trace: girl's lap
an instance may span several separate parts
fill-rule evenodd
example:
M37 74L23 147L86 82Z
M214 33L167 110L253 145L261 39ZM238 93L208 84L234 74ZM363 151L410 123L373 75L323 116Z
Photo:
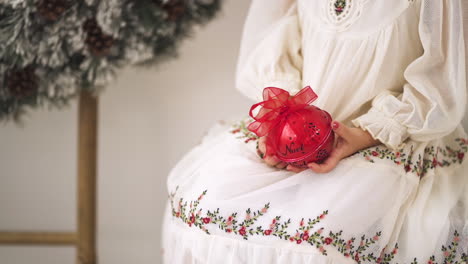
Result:
M354 240L350 247L358 247L362 236L366 237L371 245L365 252L377 252L395 240L394 231L400 227L403 213L415 192L418 181L416 177L402 173L401 169L384 160L371 163L359 156L353 156L342 161L331 173L317 174L310 170L296 173L269 167L257 156L254 142L245 143L227 129L202 142L193 153L189 153L176 167L171 174L169 185L173 203L172 212L179 222L215 235L266 244L282 242L292 242L312 246L313 250L336 250L341 244L327 245L330 240L345 241ZM315 240L311 240L312 233L316 235Z

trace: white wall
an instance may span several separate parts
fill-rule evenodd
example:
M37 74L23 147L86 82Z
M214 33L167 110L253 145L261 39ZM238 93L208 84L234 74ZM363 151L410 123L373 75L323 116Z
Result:
M165 180L170 169L190 148L197 144L208 127L218 120L247 114L251 103L234 89L234 73L240 40L241 30L250 1L227 0L219 18L199 31L193 39L184 42L179 59L152 69L138 70L130 69L123 71L118 81L110 86L100 98L98 207L99 215L99 263L110 264L149 264L160 263L160 239L161 217L167 196L165 185ZM76 180L76 121L77 109L75 104L63 111L45 111L31 112L22 128L9 123L0 125L0 230L73 230L75 226ZM0 264L61 264L74 263L74 248L0 246Z

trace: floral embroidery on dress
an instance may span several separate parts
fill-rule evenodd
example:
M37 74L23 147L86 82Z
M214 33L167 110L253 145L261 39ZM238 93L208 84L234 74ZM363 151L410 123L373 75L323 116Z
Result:
M336 0L334 4L335 10L336 15L338 16L342 14L345 8L347 3L346 0Z
M234 134L240 133L240 135L236 138L244 139L244 142L247 143L258 139L258 136L252 132L247 128L248 124L252 122L254 120L249 117L249 118L240 121L232 125L232 129L230 132Z
M420 153L417 157L414 156L413 145L408 153L405 153L403 149L396 151L392 151L388 148L376 147L359 151L358 154L362 155L367 161L374 163L374 159L388 159L394 162L395 164L404 166L405 171L415 173L419 176L424 176L428 171L437 167L446 167L456 163L461 164L465 157L465 155L468 151L468 139L460 138L456 138L455 141L458 145L457 149L449 146L435 148L434 146L426 147L424 151L424 157L422 157Z
M362 13L363 5L367 0L329 0L323 2L325 3L323 8L325 9L323 13L324 17L324 21L326 21L328 26L333 30L339 32L347 30L348 28L358 20Z
M253 236L268 236L298 244L307 244L316 248L322 255L327 255L327 249L334 248L344 256L352 259L359 263L368 263L389 264L395 257L398 253L398 243L390 251L385 247L378 255L373 252L369 252L371 245L376 243L380 239L382 232L380 231L369 237L362 235L358 240L355 236L348 239L342 238L343 230L336 232L330 231L326 233L323 227L317 228L316 226L324 220L328 214L328 209L314 218L303 218L297 223L295 232L290 232L289 228L292 224L291 219L283 220L282 216L275 216L271 218L270 224L262 225L257 224L258 220L266 215L270 207L270 203L265 204L262 208L255 210L247 209L244 214L236 212L225 214L221 213L219 208L213 211L203 209L199 208L200 202L208 192L206 190L199 196L197 200L188 202L181 198L179 200L176 208L174 199L178 188L177 186L175 192L171 193L169 196L173 217L179 219L190 227L195 227L210 235L210 230L217 229L233 235L242 237L242 239L247 240ZM468 262L468 256L458 248L460 239L459 233L455 231L452 243L448 246L442 246L442 253L444 257L444 263L450 263L459 264ZM429 260L422 263L436 264L434 255ZM415 258L411 264L419 264L418 260Z
M360 155L370 162L374 164L376 159L386 160L385 159L393 161L395 164L403 166L405 172L411 172L423 177L428 171L436 168L437 167L447 167L456 164L461 164L463 161L468 150L468 139L462 138L453 139L458 146L456 147L447 146L441 147L426 147L424 151L424 155L418 154L416 157L412 146L407 154L404 149L393 151L385 147L379 146L362 150L356 153L355 155ZM258 144L258 137L246 128L248 124L254 120L250 118L246 118L234 124L231 133L236 134L240 133L239 138L243 139L246 143L257 140Z

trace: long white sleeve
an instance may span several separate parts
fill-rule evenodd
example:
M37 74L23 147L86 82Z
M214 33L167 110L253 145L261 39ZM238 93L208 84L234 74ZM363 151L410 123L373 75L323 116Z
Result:
M287 90L293 94L300 90L302 84L301 77L302 72L301 35L297 12L297 4L295 0L253 0L245 23L236 73L236 87L241 93L255 101L261 101L263 88L270 86L274 86Z
M416 141L428 141L442 137L454 131L460 124L466 109L466 95L465 46L464 47L462 9L460 0L420 0L422 5L419 26L419 36L425 53L409 65L404 74L407 82L404 86L401 94L392 94L388 92L381 93L373 100L371 109L365 114L353 120L353 124L370 132L373 136L389 147L395 149L408 137Z

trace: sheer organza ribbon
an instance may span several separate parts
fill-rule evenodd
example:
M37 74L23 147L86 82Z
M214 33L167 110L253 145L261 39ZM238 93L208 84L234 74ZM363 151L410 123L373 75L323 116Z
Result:
M263 101L252 106L250 110L249 115L255 120L247 126L248 130L256 134L257 136L262 137L267 135L277 126L286 121L288 115L308 106L317 99L317 96L310 86L307 86L299 91L296 95L291 96L288 91L274 87L268 87L263 90ZM266 143L267 149L266 154L270 155L274 153L273 149L274 145L268 137ZM259 107L261 108L256 115L252 112Z

